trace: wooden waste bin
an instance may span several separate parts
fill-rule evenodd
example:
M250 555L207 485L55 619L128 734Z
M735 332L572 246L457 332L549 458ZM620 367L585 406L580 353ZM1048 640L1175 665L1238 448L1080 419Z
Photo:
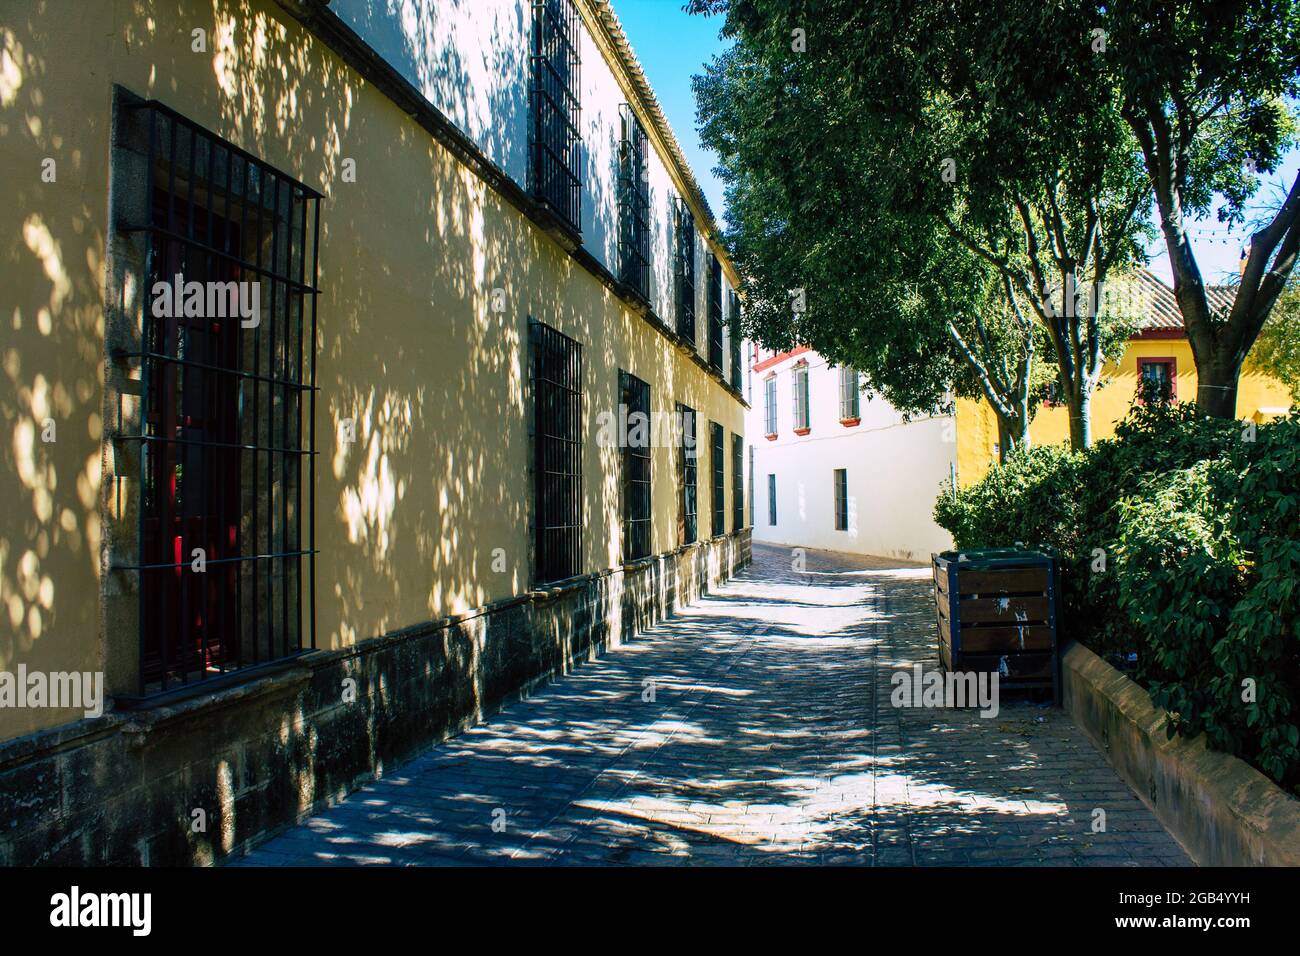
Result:
M1055 559L1040 551L1006 548L943 552L932 556L937 612L939 657L946 672L999 672L999 685L1010 689L1051 688L1055 703L1060 702L1057 608L1058 581Z

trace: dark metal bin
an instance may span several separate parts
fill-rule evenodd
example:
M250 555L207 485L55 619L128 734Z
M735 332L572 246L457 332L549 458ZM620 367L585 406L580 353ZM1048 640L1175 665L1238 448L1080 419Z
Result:
M1057 616L1058 579L1055 558L1041 551L1012 548L941 552L932 556L937 615L939 657L945 671L999 672L1000 686L1012 689L1051 688L1055 703L1060 704L1059 655Z

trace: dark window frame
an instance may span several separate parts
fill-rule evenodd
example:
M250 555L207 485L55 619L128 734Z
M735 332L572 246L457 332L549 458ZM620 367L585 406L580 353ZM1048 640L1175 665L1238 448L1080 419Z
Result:
M725 434L722 424L710 421L710 460L712 480L711 485L711 532L714 537L725 534Z
M674 200L673 211L674 218L673 239L674 289L677 334L696 346L698 335L696 308L696 234L694 217L685 199L679 197Z
M133 484L138 521L135 564L112 563L111 568L138 576L138 698L154 698L293 657L315 647L315 420L320 193L156 100L142 100L122 91L114 147L143 155L145 200L134 204L119 232L144 239L143 268L130 267L146 291L139 342L130 348L113 348L113 361L139 367L140 428L136 434L115 432L114 441L139 443L139 480ZM237 295L257 284L259 322L245 327L240 315L155 315L154 284L172 285L178 272L186 282L233 283ZM195 547L203 548L204 572L194 571ZM207 311L215 285L204 285Z
M755 523L755 449L753 444L749 444L748 449L749 467L747 481L748 499L748 525L752 527Z
M734 289L729 291L728 297L730 317L730 382L735 389L739 390L742 386L741 369L741 337L740 314L740 298Z
M776 477L775 473L768 473L768 508L769 526L775 527L777 524L777 508Z
M698 540L698 416L696 410L678 402L677 409L679 434L678 448L679 506L678 529L679 546L690 544Z
M847 469L840 468L833 470L834 524L837 531L849 531L847 483Z
M547 583L572 577L581 573L583 516L583 349L580 343L539 320L529 318L530 381L533 410L532 432L533 452L533 582Z
M582 209L582 143L579 124L580 59L578 52L580 21L574 0L532 0L531 67L529 135L529 191L535 201L575 237L581 235Z
M619 213L619 258L620 282L644 301L649 297L650 256L649 249L649 203L647 155L647 140L644 128L629 104L620 105L621 130L618 195Z
M745 524L744 515L744 445L742 435L732 433L732 529L734 533L743 530Z
M622 524L622 562L627 563L649 557L652 545L652 480L651 394L649 384L628 372L619 369L619 403L626 412L619 420L628 424L627 429L620 427L620 489ZM644 446L629 441L634 430L631 420L636 413L645 414Z
M721 264L716 255L710 253L707 293L708 363L720 374L723 370L724 353L723 332L723 320L722 273Z

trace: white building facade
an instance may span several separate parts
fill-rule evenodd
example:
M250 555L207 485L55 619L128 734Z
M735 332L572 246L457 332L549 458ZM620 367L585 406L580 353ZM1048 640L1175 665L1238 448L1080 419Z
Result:
M913 417L909 422L883 398L862 395L859 376L854 371L831 366L820 354L802 347L781 354L746 346L747 441L749 445L753 541L920 561L953 545L950 536L932 520L934 502L957 466L954 416Z

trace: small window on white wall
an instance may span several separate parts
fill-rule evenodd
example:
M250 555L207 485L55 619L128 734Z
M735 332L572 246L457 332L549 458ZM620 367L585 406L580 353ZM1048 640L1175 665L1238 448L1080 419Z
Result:
M833 483L835 518L835 530L842 531L848 531L847 473L846 469L835 469L833 475Z
M792 376L793 392L794 428L797 433L809 430L809 381L808 368L806 363L794 367Z
M774 437L777 433L777 413L776 382L775 375L766 379L764 384L765 392L765 434Z
M860 418L860 397L858 377L856 370L846 367L841 369L840 382L840 421L846 423L856 423Z

